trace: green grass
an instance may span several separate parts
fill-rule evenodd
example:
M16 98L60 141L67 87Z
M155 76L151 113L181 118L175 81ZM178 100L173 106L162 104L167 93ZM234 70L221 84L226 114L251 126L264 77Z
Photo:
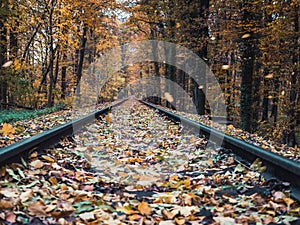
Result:
M65 107L63 104L59 104L49 108L47 108L39 110L0 110L0 124L3 123L7 123L14 122L22 120L31 118L35 118L39 116L55 112L56 111L63 109Z

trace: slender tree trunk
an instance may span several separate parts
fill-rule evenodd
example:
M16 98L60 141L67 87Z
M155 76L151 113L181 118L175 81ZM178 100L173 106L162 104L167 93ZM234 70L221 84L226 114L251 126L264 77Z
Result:
M7 36L7 31L4 25L5 21L6 20L5 15L0 15L0 80L1 84L0 89L0 102L4 103L5 104L4 107L6 107L8 102L7 101L7 83L5 74L4 69L2 66L5 62L6 58L7 45L6 34ZM2 0L0 1L1 5L2 5L4 1Z
M66 90L67 86L66 82L67 66L65 64L67 60L67 56L65 52L63 55L63 60L64 66L62 66L61 73L61 98L64 99L66 98Z
M154 71L155 75L157 78L159 83L157 89L157 93L156 93L158 97L161 96L161 87L159 66L158 59L158 51L157 47L158 47L156 42L152 42L152 46L153 58L155 59L154 64ZM152 24L150 36L151 40L154 40L156 37L155 27ZM157 104L161 104L161 98L156 98L154 103Z
M200 2L200 10L199 17L204 21L201 29L200 30L200 35L202 38L202 45L201 49L198 53L199 56L205 61L208 57L208 43L207 41L209 37L208 19L209 1L210 0L203 0L201 1ZM207 112L209 112L209 109L206 109L206 99L205 95L206 89L206 69L201 69L200 80L202 80L203 84L204 84L202 89L199 89L199 84L194 86L194 89L196 94L197 104L196 104L198 112L199 115L203 115Z
M77 94L80 94L80 82L82 75L84 60L86 47L87 37L87 28L88 30L86 23L83 28L83 33L81 39L81 43L79 53L79 60L76 73L76 79L77 77L76 84L76 90Z
M51 0L51 6L49 16L49 27L50 45L50 60L49 65L50 69L49 74L50 79L49 80L48 99L48 107L52 107L53 105L53 98L54 80L54 67L55 53L54 46L53 27L53 19L54 7L56 3L56 0Z

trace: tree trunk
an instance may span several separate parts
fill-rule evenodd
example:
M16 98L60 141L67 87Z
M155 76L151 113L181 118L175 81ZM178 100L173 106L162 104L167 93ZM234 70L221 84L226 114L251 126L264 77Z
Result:
M7 36L7 31L4 25L6 18L6 16L0 14L0 80L1 84L0 89L0 102L7 104L7 83L5 74L4 70L6 70L1 66L5 63L6 57L7 45L6 34ZM1 5L4 4L3 1L0 1ZM7 106L5 105L4 105L5 107Z
M85 54L87 38L87 28L88 30L86 23L83 28L83 33L81 38L81 42L79 52L79 60L76 73L76 90L77 94L80 94L80 81L82 76L83 66Z
M253 110L252 106L253 100L253 95L252 91L253 87L253 76L254 56L255 58L254 49L254 44L252 35L248 36L250 37L243 38L241 47L240 51L242 56L241 55L242 60L241 65L241 84L240 107L240 127L244 130L250 132L252 131L252 120ZM252 17L251 13L246 9L249 7L246 0L244 2L243 19L242 17L244 25L249 25L250 20L251 22ZM248 33L248 31L244 30L245 33Z
M287 137L286 138L286 144L293 147L296 145L295 127L296 127L297 122L296 113L297 115L296 110L297 92L299 92L299 88L297 91L297 78L299 74L299 47L296 47L298 43L299 26L299 14L296 6L296 8L294 18L294 44L295 48L293 52L292 60L293 64L293 72L291 76L291 80L290 101L290 107L288 112L289 126L288 130L286 133Z
M57 1L53 0L51 2L51 4L49 16L49 27L50 45L50 57L49 68L50 66L49 73L49 80L48 99L48 107L52 107L53 105L53 98L54 80L54 66L55 52L54 47L53 28L53 19L54 7Z
M61 73L61 98L64 99L66 98L66 89L67 87L66 82L67 66L65 64L67 60L67 56L65 52L63 55L63 60L64 66L62 66Z

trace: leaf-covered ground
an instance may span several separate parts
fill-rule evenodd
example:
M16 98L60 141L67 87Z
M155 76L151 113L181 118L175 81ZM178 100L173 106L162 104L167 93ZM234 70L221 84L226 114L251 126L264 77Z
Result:
M47 114L40 115L40 113L35 113L41 116L35 116L29 119L19 120L8 123L4 122L5 123L0 123L0 148L5 147L18 141L28 138L37 134L43 131L48 130L71 121L72 120L79 117L92 112L96 110L95 107L91 107L87 109L76 108L67 110L61 110L56 112L52 112ZM108 103L99 104L96 108L101 109L113 103Z
M221 124L216 121L210 119L209 116L200 116L196 114L173 110L172 109L159 106L167 110L190 119L221 131L233 137L244 141L249 143L260 147L264 149L275 153L283 156L290 159L300 162L300 150L298 146L294 147L290 147L285 144L280 144L278 140L266 139L256 133L252 133L246 132L239 128L233 126L232 124L228 125Z
M265 169L258 159L251 166L239 161L228 150L206 148L206 140L192 135L183 131L182 127L163 118L154 111L134 101L128 101L95 123L86 127L82 132L67 138L54 147L42 153L33 152L29 160L20 164L14 164L4 167L0 171L0 224L140 224L158 224L162 225L175 224L299 224L300 205L289 197L289 184L274 180L264 180L258 172Z

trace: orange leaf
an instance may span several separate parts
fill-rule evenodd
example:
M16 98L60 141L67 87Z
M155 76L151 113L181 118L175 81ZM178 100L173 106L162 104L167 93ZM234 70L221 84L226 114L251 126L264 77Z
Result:
M129 220L132 221L137 221L141 219L141 216L137 214L133 214L133 215L128 216Z
M140 202L138 205L138 209L142 215L147 215L151 214L152 210L152 209L147 202Z
M108 124L112 122L112 118L110 113L106 115L105 118L106 123Z
M49 182L50 181L52 185L57 185L58 183L56 178L52 176L52 177L49 178Z

